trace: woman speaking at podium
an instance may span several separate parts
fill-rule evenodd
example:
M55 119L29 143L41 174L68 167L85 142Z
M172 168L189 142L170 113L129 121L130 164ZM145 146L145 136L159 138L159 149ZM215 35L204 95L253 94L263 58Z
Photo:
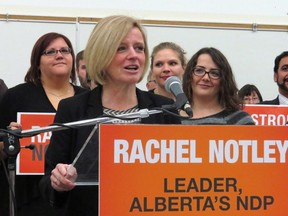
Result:
M124 16L111 16L103 19L98 23L92 32L84 52L84 58L89 75L98 85L96 88L73 98L61 101L55 117L55 122L59 123L63 123L95 118L105 115L117 115L125 113L131 113L145 108L150 109L164 105L174 103L171 99L151 93L142 91L136 88L136 84L141 81L148 66L149 55L146 37L143 29L138 21L130 17ZM66 209L64 215L70 216L75 215L81 216L90 215L98 215L98 186L76 186L67 170L91 131L81 127L76 129L53 132L50 144L47 150L45 160L45 175L42 179L40 185L43 194L54 207L58 207ZM132 120L132 123L157 124L180 124L180 118L159 113L144 119L138 118Z

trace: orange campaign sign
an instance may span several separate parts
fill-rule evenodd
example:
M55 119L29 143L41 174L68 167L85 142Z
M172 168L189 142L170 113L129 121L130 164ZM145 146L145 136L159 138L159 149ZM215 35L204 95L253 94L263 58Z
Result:
M100 175L99 180L100 194L99 211L101 216L108 215L145 215L162 216L166 215L229 216L254 216L286 216L288 211L288 168L287 164L288 136L287 126L207 126L167 125L100 125Z
M52 132L46 132L39 134L36 136L24 138L20 139L20 146L27 146L31 144L35 145L35 149L31 150L23 148L22 147L17 159L16 175L44 175L44 166L45 152L47 148L51 138ZM18 113L18 122L21 123L23 130L34 129L46 126L52 124L54 119L55 113Z
M250 105L246 104L244 107L244 111L248 112L251 116L255 122L256 125L274 125L272 126L281 125L286 125L288 121L288 106L286 105Z

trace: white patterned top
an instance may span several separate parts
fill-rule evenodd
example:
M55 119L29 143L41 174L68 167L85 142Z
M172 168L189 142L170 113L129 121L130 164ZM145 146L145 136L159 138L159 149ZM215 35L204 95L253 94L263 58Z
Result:
M104 107L103 110L104 115L113 116L118 116L124 114L133 113L139 111L138 105L127 110L114 110ZM136 118L132 119L119 119L114 121L114 123L129 124L134 124L141 123L141 118Z

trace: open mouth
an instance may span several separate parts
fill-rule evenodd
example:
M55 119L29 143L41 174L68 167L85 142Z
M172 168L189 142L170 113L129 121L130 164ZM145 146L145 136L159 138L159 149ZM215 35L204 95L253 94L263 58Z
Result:
M139 66L137 65L132 65L124 67L127 71L128 70L135 71L139 69Z

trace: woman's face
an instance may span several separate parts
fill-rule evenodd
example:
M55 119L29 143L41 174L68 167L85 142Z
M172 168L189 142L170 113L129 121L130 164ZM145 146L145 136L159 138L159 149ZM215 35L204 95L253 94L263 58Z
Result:
M155 79L157 83L160 87L164 88L166 79L170 77L171 76L177 76L181 81L185 69L183 65L182 65L177 52L171 49L166 48L168 49L163 49L157 52L154 57L152 68L153 74L155 75Z
M146 59L145 54L145 45L143 36L141 32L138 28L134 27L130 31L120 44L114 57L111 63L106 69L107 78L107 82L113 82L114 84L118 83L135 84L139 81L143 74Z
M40 65L39 67L41 71L41 79L45 79L49 77L70 77L71 72L72 68L73 60L71 53L72 52L62 52L58 51L55 55L47 55L43 54L40 59ZM62 49L67 51L69 47L63 38L57 38L51 42L45 50L46 53L48 53L52 50L61 50Z
M208 73L206 73L202 76L198 76L194 74L194 72L193 71L192 79L191 83L193 91L193 97L200 97L208 99L213 99L218 98L219 93L220 89L220 82L221 78L219 79L214 79L209 77ZM217 66L213 61L210 55L206 54L201 54L198 58L197 63L195 67L202 69L205 69L205 71L210 72L212 71L215 72L219 71L219 68Z
M258 94L254 91L252 91L250 95L244 96L243 101L244 104L255 104L260 103L260 100Z

